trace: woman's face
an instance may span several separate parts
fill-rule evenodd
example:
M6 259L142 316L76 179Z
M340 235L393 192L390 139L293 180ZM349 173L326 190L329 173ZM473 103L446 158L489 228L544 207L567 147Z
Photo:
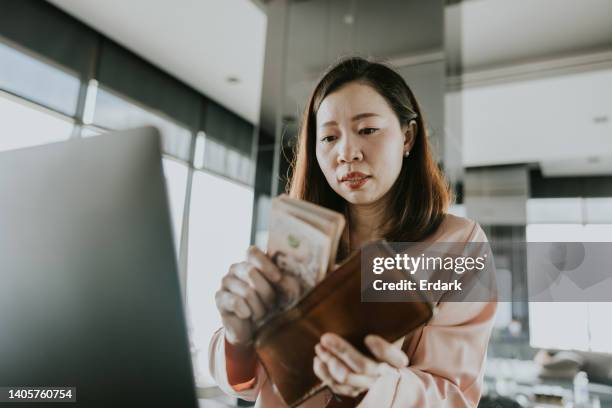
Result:
M322 101L316 116L317 135L316 146L317 161L327 181L334 191L350 203L359 205L375 203L388 192L400 173L404 154L412 144L414 129L402 128L396 115L384 98L371 86L356 82L352 82L331 93Z

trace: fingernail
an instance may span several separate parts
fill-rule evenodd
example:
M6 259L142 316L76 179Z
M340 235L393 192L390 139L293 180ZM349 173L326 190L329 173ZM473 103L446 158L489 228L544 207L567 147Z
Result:
M329 333L326 333L321 336L321 343L325 346L332 347L334 344L334 339L333 335Z
M345 368L343 367L339 367L338 370L338 374L341 378L341 381L346 381L346 378L348 374Z
M240 309L241 318L243 319L247 319L246 318L250 317L250 313L249 310L242 307Z
M364 340L365 341L367 345L375 345L378 339L377 340L377 336L373 335L367 335Z
M274 283L276 283L280 281L281 279L281 274L277 271L273 271L271 274L271 278Z

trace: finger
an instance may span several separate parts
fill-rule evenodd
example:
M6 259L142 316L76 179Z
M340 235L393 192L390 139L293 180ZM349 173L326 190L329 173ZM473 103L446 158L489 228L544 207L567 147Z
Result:
M238 318L234 313L222 313L221 315L222 323L225 328L225 335L229 343L236 345L239 344L250 344L252 341L252 328L250 324L245 324L245 320ZM250 323L250 321L246 322Z
M315 356L313 360L313 370L316 376L321 380L323 384L328 385L332 385L334 381L325 364L318 356Z
M369 389L371 385L375 382L377 377L369 376L371 375L358 374L351 371L341 362L336 358L326 351L324 347L319 344L315 345L315 351L318 357L327 365L329 373L336 382L342 383L360 389ZM334 373L335 368L334 367L335 364L341 364L346 371L346 375L342 378L342 370L338 373Z
M266 278L265 279L260 271L252 265L244 261L243 263L237 264L232 268L230 268L230 273L233 274L247 283L254 288L261 300L267 308L273 307L275 300L275 293L273 288Z
M349 385L356 388L363 389L368 389L375 382L377 377L362 374L354 373L334 356L325 350L325 348L318 343L315 347L316 355L327 365L328 371L336 383Z
M262 272L265 278L274 283L280 281L282 274L275 264L269 259L267 255L257 248L257 247L253 245L248 248L247 254L247 261L253 265Z
M369 375L373 376L377 374L377 363L365 356L358 351L349 343L341 337L333 333L325 333L321 338L321 343L324 347L348 366L354 373Z
M322 362L326 364L329 373L335 382L342 384L346 382L350 369L342 362L337 358L330 353L325 350L319 343L315 347L316 356L320 358Z
M349 373L345 382L346 384L358 389L362 390L369 389L377 380L378 376L373 376L353 373Z
M359 389L348 385L334 384L330 386L331 391L335 394L340 395L352 397L356 397L362 392L366 390Z
M221 313L234 313L238 317L242 319L250 318L251 313L250 309L244 300L238 296L232 293L222 289L218 291L215 295L215 300L217 307Z
M222 287L244 299L251 310L251 316L254 321L259 319L265 315L266 309L264 305L255 290L248 284L244 281L232 275L226 275L222 280Z
M380 336L374 335L368 335L365 339L365 344L372 353L379 361L387 363L396 368L406 367L409 362L407 355L399 348L388 342Z
M334 393L340 395L357 396L363 390L357 389L348 385L340 384L334 381L333 377L332 377L326 364L322 360L315 356L313 363L313 369L318 378L322 381L323 384L328 386Z
M284 275L281 279L277 284L277 285L280 290L280 296L281 304L287 304L291 303L299 298L302 291L301 285L298 280L295 276L288 275Z

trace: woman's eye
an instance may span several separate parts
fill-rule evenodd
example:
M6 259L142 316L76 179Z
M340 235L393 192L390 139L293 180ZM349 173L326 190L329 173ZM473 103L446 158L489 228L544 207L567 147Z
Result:
M333 142L331 141L335 140L335 136L331 135L327 136L325 136L320 139L321 142L326 143Z
M374 133L379 130L376 128L364 128L359 131L360 134L369 135L374 134Z

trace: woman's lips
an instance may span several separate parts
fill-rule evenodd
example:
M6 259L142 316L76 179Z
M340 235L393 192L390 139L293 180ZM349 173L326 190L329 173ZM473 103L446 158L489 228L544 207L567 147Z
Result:
M371 176L360 172L351 172L340 178L340 182L344 184L353 190L361 188L367 182Z
M349 180L344 182L349 188L355 190L360 188L369 180L369 176L358 180Z

